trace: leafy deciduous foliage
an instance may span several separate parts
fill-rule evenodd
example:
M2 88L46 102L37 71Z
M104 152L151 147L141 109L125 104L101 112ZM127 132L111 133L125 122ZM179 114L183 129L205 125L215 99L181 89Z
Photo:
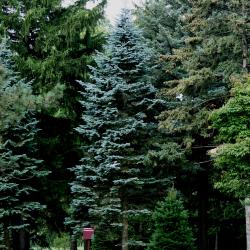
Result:
M231 90L231 96L225 105L211 114L211 119L213 123L213 127L218 130L218 134L216 137L216 142L221 144L214 149L210 151L215 163L214 180L216 188L235 197L244 199L250 195L249 171L250 167L249 165L250 143L249 138L250 134L249 125L250 86L249 77L246 76L245 79L234 79L233 86Z

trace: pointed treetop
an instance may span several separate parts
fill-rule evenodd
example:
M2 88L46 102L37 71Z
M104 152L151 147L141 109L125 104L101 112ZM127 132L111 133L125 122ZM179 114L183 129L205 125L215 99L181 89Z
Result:
M123 26L121 25L128 22L132 22L131 11L129 9L125 8L123 8L120 13L120 16L118 18L118 23L117 21L118 26Z

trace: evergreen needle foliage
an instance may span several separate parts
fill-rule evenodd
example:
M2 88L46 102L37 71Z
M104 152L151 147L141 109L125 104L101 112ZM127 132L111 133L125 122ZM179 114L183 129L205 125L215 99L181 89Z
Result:
M176 49L184 46L187 33L183 28L185 21L184 16L190 8L190 3L186 0L146 0L142 6L138 6L135 12L136 16L136 22L143 31L143 34L155 52L154 59L156 66L153 73L157 80L158 86L163 86L163 82L167 80L174 79L182 77L184 73L179 66L181 65L177 61L173 62L164 60L165 56L173 55Z
M214 145L214 129L210 124L209 118L212 111L222 106L228 95L228 91L231 87L230 78L236 74L242 74L249 70L249 46L250 42L249 29L249 1L223 0L219 1L207 0L184 1L176 0L172 1L164 0L152 1L148 0L138 12L138 22L145 31L144 36L151 40L153 46L161 44L165 51L164 55L160 57L165 70L164 87L161 92L163 97L166 101L167 107L159 116L160 128L165 129L169 136L185 150L185 154L192 167L192 172L186 174L186 183L184 175L177 174L176 185L190 200L189 204L193 207L194 215L198 213L197 222L199 237L199 248L208 250L208 238L218 244L218 236L210 226L214 223L219 230L227 230L225 224L232 222L232 214L238 215L238 211L227 213L226 211L236 209L230 206L231 199L215 192L212 185L214 170L212 166L213 162L208 152ZM168 41L174 41L176 37L180 43L174 42L171 51L166 45ZM224 233L221 233L219 237L221 243L225 248ZM224 215L218 216L220 209L225 210ZM176 20L174 25L170 27L171 20ZM166 40L160 40L163 33ZM228 247L232 247L227 239ZM143 14L147 15L144 20Z
M146 250L191 250L195 249L194 246L194 241L193 234L188 222L188 212L184 209L183 202L177 196L175 190L171 190L165 200L157 203L153 216L154 224L154 230L149 244Z
M39 112L36 116L39 121L39 155L44 159L44 164L51 174L43 186L42 197L47 206L46 217L49 229L58 232L66 229L63 223L68 208L69 194L68 182L71 177L67 170L70 166L74 166L81 156L77 149L79 140L73 129L77 126L82 108L78 101L80 95L78 91L80 86L75 83L76 79L87 80L89 70L87 66L93 62L92 55L96 49L100 49L104 39L104 29L99 25L104 13L105 0L101 1L92 9L87 9L86 5L93 1L87 0L71 1L71 5L63 8L61 0L0 0L0 36L6 36L10 38L10 48L14 51L15 71L20 72L20 76L30 81L31 88L28 90L39 95ZM13 113L13 120L19 115Z
M144 246L142 237L143 231L143 224L150 214L150 204L153 198L150 189L162 182L167 182L163 174L161 177L154 174L154 168L147 166L144 161L152 143L152 140L157 133L157 124L154 117L157 113L157 109L161 106L161 101L155 99L156 90L150 82L149 74L150 70L150 59L153 53L147 48L140 32L134 27L129 12L124 10L113 32L109 37L103 53L98 52L95 58L96 67L91 67L91 83L80 82L83 88L82 94L83 98L81 102L85 110L82 117L82 124L76 129L89 143L81 149L85 152L80 164L72 169L76 177L70 188L74 197L72 204L73 219L67 223L75 224L75 231L79 230L86 224L96 225L99 231L105 232L106 241L122 244L119 231L123 231L123 244ZM127 240L127 228L130 223L140 224L142 228L139 233L135 231L134 239Z
M134 25L128 10L123 11L114 28L108 36L106 45L102 46L105 39L106 23L104 19L104 10L107 0L73 0L65 7L62 0L0 0L0 59L0 250L28 250L33 247L30 242L46 247L59 239L61 235L68 234L70 249L76 250L78 237L86 226L95 228L95 238L92 245L93 250L129 250L195 249L194 244L201 250L218 249L245 249L244 211L239 199L250 198L249 163L250 151L249 113L250 5L250 0L146 0L136 7L134 12L139 30ZM173 183L185 198L193 229L188 224L188 213L173 189L167 197L166 191ZM87 7L92 1L97 3L91 10Z
M33 0L29 1L23 0L0 1L0 35L4 35L9 37L11 41L11 48L18 53L15 58L17 68L23 77L33 81L32 86L35 92L43 95L50 93L47 102L47 107L43 111L57 117L75 118L76 93L74 84L76 79L86 79L88 70L86 66L92 62L91 54L102 44L103 36L98 24L103 15L103 8L106 1L101 1L96 7L91 10L86 9L86 5L89 0L78 1L66 8L61 7L61 0L43 0L39 1ZM58 100L64 96L64 101L55 103L55 99Z
M22 236L15 238L15 235L25 234L34 235L39 218L44 207L40 202L37 196L38 179L45 176L49 173L42 169L42 161L37 159L37 145L36 141L37 131L37 122L32 113L35 109L36 97L31 94L32 93L30 84L19 78L17 74L13 71L12 54L6 45L5 39L0 45L0 108L1 121L0 132L0 213L1 241L2 249L16 249L14 246L19 244L18 239Z

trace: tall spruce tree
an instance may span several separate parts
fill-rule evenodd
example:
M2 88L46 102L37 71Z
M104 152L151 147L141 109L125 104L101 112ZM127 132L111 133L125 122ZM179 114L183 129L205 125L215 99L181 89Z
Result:
M76 129L89 142L83 149L85 153L80 164L72 169L76 177L75 181L71 185L72 194L74 198L72 202L72 218L67 222L73 225L76 232L86 225L96 225L98 231L106 232L101 246L104 250L106 242L113 240L113 249L115 244L125 250L130 246L134 248L139 246L145 247L143 240L143 230L147 231L143 226L149 215L152 201L157 194L157 186L161 184L166 185L168 180L162 171L158 171L156 166L147 166L145 160L153 140L157 133L157 124L154 116L157 114L157 109L162 105L160 100L155 99L156 90L151 83L148 75L150 71L149 62L152 54L145 44L141 34L133 25L129 12L124 10L112 33L109 37L103 53L98 52L95 58L96 67L91 67L91 83L80 82L84 89L82 93L83 97L82 105L85 109L82 118L82 124ZM120 232L117 239L112 239L113 231ZM134 230L135 237L129 239L128 233ZM137 226L137 233L134 229L132 224Z
M1 241L1 249L20 249L29 250L29 236L34 235L34 231L38 222L39 215L44 208L37 197L36 191L38 179L48 174L48 172L42 169L41 160L37 160L37 147L35 138L37 134L37 121L33 118L31 114L36 109L36 97L32 95L31 85L20 78L13 70L12 54L6 44L6 39L0 45L0 114L1 118L0 135L0 212Z
M78 139L76 133L72 132L77 123L82 108L78 102L79 94L78 95L79 86L74 83L76 79L82 80L87 78L87 65L92 63L92 54L96 49L100 49L104 40L103 31L98 24L103 16L103 11L105 0L92 9L87 9L86 4L91 1L86 0L72 1L71 5L63 7L60 0L13 0L9 1L0 1L0 34L9 36L11 41L11 49L16 52L15 57L16 67L21 76L32 82L31 85L33 93L39 94L46 105L41 106L41 112L36 116L39 120L39 146L39 153L50 173L43 191L43 198L47 206L48 223L53 230L59 231L65 228L63 222L67 210L69 194L68 182L71 177L67 168L76 164L80 157L77 148Z

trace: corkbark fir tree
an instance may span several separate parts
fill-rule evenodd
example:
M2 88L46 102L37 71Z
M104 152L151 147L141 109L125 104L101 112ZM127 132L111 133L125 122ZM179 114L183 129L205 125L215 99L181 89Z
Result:
M76 129L82 136L88 139L88 143L83 149L85 153L81 160L81 164L72 169L76 177L75 181L71 185L72 194L74 198L72 202L72 218L67 222L75 225L74 230L80 230L85 224L96 225L98 231L106 232L101 248L105 250L105 242L113 241L113 248L115 244L125 250L130 246L145 247L142 237L143 231L147 231L143 226L150 214L150 204L154 198L155 188L161 183L166 184L168 179L158 175L157 167L147 166L144 160L157 133L157 124L154 117L157 113L157 109L161 106L161 101L155 99L156 90L150 82L148 75L150 71L149 62L152 54L145 44L140 32L134 27L129 12L124 10L110 37L103 53L98 52L95 58L97 67L91 67L91 83L80 82L84 89L82 93L83 97L82 105L85 109L82 118L82 124ZM134 229L132 224L141 227L139 231L134 230L134 238L129 238L129 231ZM112 237L114 233L116 238Z

